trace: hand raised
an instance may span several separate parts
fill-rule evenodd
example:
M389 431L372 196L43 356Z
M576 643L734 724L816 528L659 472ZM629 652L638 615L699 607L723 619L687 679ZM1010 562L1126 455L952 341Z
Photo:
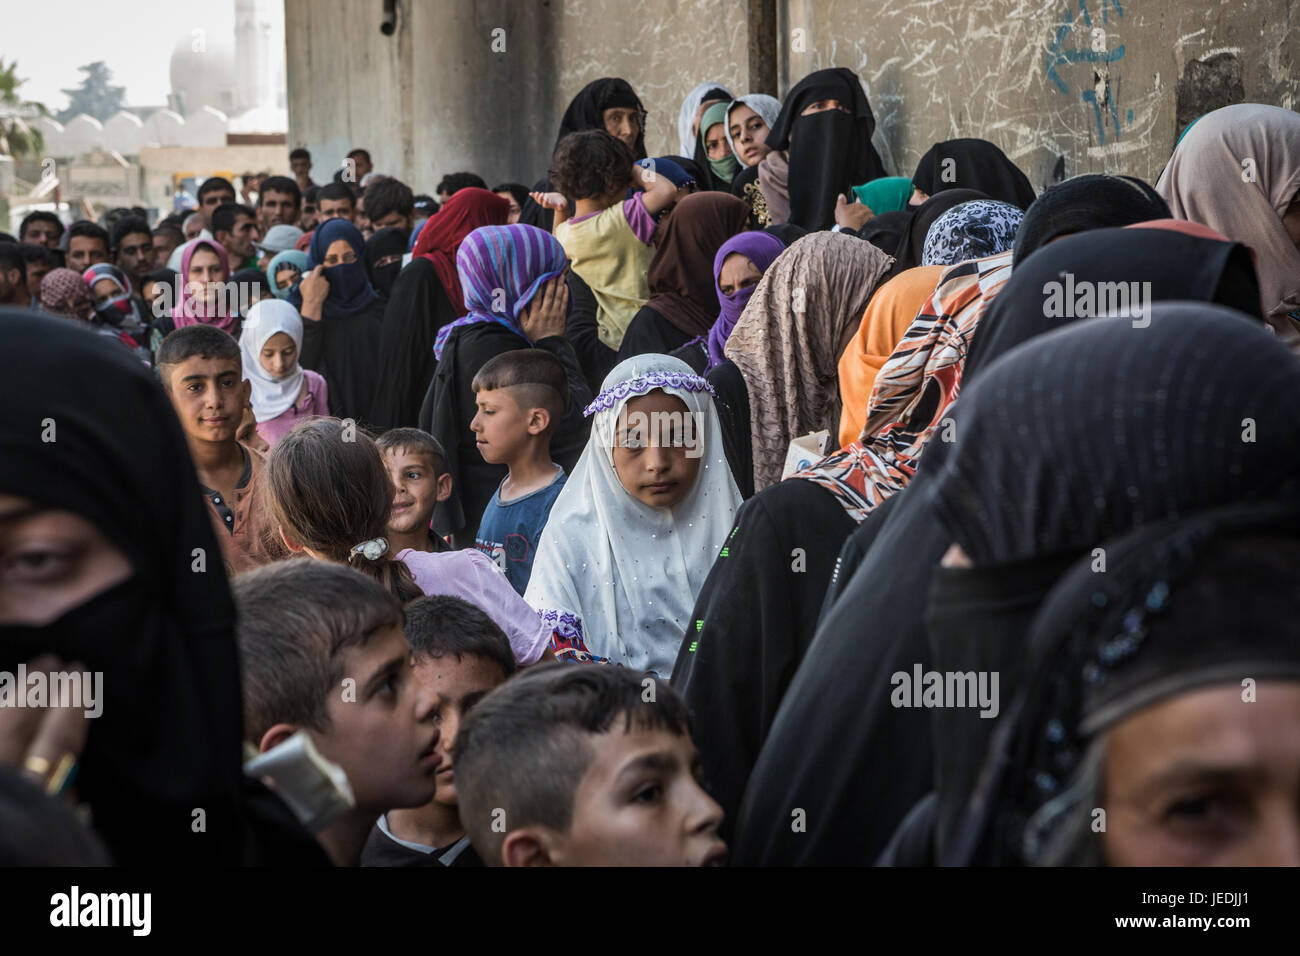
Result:
M538 291L520 316L520 323L524 333L530 341L536 342L547 337L561 335L565 332L569 294L564 272L548 281Z

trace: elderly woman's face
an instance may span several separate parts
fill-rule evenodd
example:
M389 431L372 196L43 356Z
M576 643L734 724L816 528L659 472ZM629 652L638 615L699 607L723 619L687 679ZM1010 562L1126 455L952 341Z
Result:
M1104 856L1111 866L1300 866L1300 680L1263 680L1246 688L1234 681L1185 692L1137 711L1109 731L1106 743L1102 805L1105 811Z

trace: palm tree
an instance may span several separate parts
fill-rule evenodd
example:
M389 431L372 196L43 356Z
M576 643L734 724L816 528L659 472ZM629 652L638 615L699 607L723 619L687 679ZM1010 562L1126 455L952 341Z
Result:
M40 131L32 128L18 116L0 117L0 154L8 154L17 158L25 155L38 156L44 149L43 137ZM0 58L0 106L8 107L10 111L22 110L29 111L33 109L40 115L48 115L48 111L43 104L21 100L17 89L27 81L18 77L16 60L7 64Z

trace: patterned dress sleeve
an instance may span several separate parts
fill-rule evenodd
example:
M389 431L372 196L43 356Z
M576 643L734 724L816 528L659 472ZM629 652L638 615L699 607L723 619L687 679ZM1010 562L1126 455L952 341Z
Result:
M548 609L539 609L537 613L543 624L552 629L551 646L557 660L569 662L600 663L607 664L611 662L608 658L593 654L586 648L583 637L581 618L571 612Z

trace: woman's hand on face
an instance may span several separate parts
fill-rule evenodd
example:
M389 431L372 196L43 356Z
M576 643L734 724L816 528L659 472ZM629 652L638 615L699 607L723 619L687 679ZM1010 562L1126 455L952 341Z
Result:
M567 209L567 201L561 193L557 192L529 192L530 197L541 206L549 210L558 211Z
M302 297L304 310L310 308L314 310L324 303L329 291L329 280L324 274L324 265L317 265L314 269L303 275L299 287L299 291Z
M852 203L848 202L844 194L838 194L835 210L835 221L842 229L856 231L876 215L870 207L856 199Z
M535 295L520 317L521 328L528 339L535 342L548 337L563 335L566 327L567 311L569 296L565 272L547 282Z
M13 707L0 708L0 764L15 767L48 792L57 793L67 788L69 769L84 749L89 731L89 720L85 711L92 709L89 701L83 700L79 706ZM27 663L28 678L35 672L58 672L74 674L76 680L81 681L85 666L78 663L66 664L51 654L44 654ZM62 686L63 681L47 679L47 688ZM96 700L94 705L101 706L103 701ZM27 688L19 688L19 693L25 693Z

